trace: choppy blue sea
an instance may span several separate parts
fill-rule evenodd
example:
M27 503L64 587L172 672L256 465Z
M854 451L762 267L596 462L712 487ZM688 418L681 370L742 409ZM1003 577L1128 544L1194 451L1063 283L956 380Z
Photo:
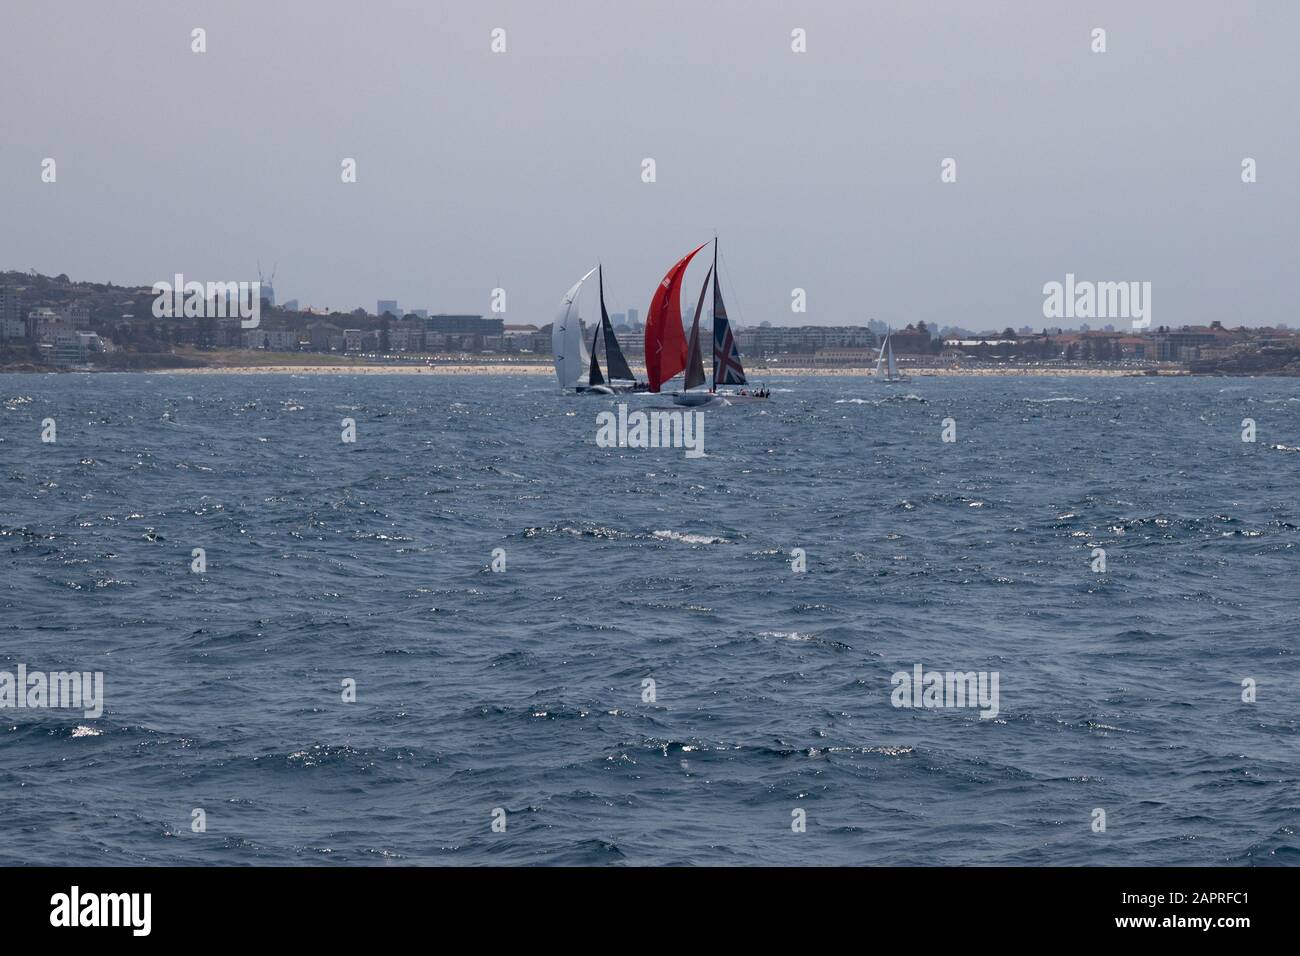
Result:
M1300 383L1282 379L933 378L888 388L858 377L774 381L770 405L705 410L705 454L597 447L596 414L615 400L561 395L541 376L0 375L0 670L102 671L106 707L97 720L72 710L0 709L0 864L1300 864ZM893 707L892 673L924 669L999 673L999 710ZM357 442L341 442L342 418L356 420ZM206 573L191 572L193 548L205 549ZM45 418L56 420L56 442L40 441ZM1256 421L1257 442L1242 442L1244 418ZM956 442L942 442L943 419L955 419Z

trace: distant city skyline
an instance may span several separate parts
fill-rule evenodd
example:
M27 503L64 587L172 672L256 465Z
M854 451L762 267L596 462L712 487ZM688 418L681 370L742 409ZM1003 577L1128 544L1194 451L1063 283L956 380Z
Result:
M259 263L276 264L279 295L341 311L372 307L378 295L456 313L491 314L495 290L505 291L505 322L545 324L576 277L602 261L610 312L644 311L663 272L686 251L718 234L728 306L736 322L829 325L878 319L891 325L1043 326L1043 285L1071 273L1090 280L1150 282L1155 325L1296 323L1292 282L1300 195L1290 171L1300 146L1288 47L1300 28L1300 6L1277 4L1250 10L1257 29L1238 29L1239 12L1210 2L1099 3L1065 11L1034 3L863 5L786 2L610 4L368 5L364 18L336 2L231 3L193 8L152 0L122 10L83 0L61 4L21 4L0 59L0 102L7 124L0 156L0 261L49 273L144 285L179 272L205 279L255 279ZM697 288L708 264L701 254L686 281ZM505 52L493 53L491 30L504 29ZM205 53L192 52L193 29L205 30ZM1094 29L1106 29L1107 51L1094 53ZM806 53L792 50L793 30L805 31Z

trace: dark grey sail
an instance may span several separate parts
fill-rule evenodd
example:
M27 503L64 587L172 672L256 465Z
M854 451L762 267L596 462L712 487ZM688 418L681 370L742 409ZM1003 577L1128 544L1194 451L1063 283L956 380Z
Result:
M708 290L710 280L713 274L713 269L711 266L703 284L694 315L688 349L687 365L685 376L685 389L689 390L694 387L705 384L707 380L705 375L700 348L699 325L704 298Z
M604 384L605 380L603 376L598 362L597 349L598 338L600 330L598 328L593 337L593 341L591 351L589 373L589 380L588 384L592 386Z
M606 365L611 381L621 380L630 381L636 381L617 341L612 325L607 312L603 295L603 268L599 275L600 293L601 323L606 351Z

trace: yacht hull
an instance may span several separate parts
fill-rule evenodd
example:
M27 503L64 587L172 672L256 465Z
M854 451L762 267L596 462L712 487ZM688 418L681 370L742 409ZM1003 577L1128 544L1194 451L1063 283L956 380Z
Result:
M672 400L674 404L687 407L695 407L707 404L715 400L716 396L708 392L676 392L672 394Z

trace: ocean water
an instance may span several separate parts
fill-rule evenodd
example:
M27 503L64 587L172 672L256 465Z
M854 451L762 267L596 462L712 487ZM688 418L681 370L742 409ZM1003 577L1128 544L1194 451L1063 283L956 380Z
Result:
M1265 379L926 379L890 389L858 377L774 381L770 405L705 410L705 458L687 459L682 450L598 448L596 414L615 400L560 395L544 377L136 375L0 375L0 669L103 671L105 705L98 720L69 709L0 709L0 864L1300 864L1300 819L1300 383ZM998 710L893 707L891 674L924 669L998 672ZM356 419L357 442L341 442L342 418ZM57 442L40 442L43 419L56 419ZM1241 441L1243 418L1257 422L1257 442ZM192 549L202 547L208 570L191 572ZM955 419L956 442L941 441L944 418ZM1106 571L1093 571L1093 548L1106 550Z

